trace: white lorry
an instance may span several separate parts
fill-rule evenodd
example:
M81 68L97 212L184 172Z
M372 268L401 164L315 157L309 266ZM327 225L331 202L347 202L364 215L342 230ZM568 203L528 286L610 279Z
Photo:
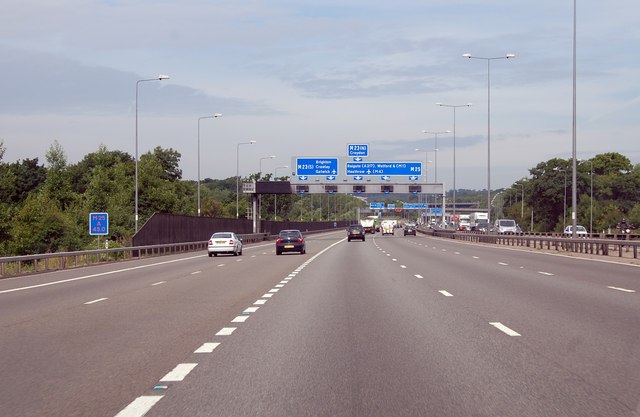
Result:
M458 230L463 231L470 231L471 229L470 215L464 214L460 214L459 217Z
M375 232L375 224L374 219L366 218L368 219L361 219L360 222L365 231L365 233L369 233L374 234Z
M470 226L472 231L487 231L489 227L488 226L488 213L484 212L472 212L470 215Z
M389 234L394 235L395 228L397 222L394 220L382 220L381 225L382 236Z

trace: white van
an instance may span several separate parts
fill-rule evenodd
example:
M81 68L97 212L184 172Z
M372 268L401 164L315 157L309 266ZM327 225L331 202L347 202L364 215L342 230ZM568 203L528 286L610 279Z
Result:
M517 233L518 229L515 220L511 219L497 219L494 224L494 231L501 233Z

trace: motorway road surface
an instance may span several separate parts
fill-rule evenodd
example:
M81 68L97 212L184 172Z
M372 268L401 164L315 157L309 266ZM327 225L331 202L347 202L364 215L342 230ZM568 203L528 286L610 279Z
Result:
M367 236L366 242L346 242L344 231L307 237L307 254L275 255L273 243L245 246L243 256L208 258L204 252L160 257L0 281L0 370L4 383L0 393L0 416L466 416L640 416L640 267L464 243L421 236Z

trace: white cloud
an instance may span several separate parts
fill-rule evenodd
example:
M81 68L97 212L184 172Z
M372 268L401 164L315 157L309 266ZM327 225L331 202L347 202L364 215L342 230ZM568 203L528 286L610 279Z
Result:
M432 3L417 0L394 3L367 0L330 1L314 4L304 1L136 1L6 1L0 19L0 135L8 149L4 160L41 157L56 138L75 161L102 144L133 153L135 81L162 73L170 74L171 80L144 84L140 89L141 151L158 145L178 149L183 155L181 167L186 178L196 178L196 118L216 111L225 117L203 126L207 162L204 175L217 178L235 176L235 143L251 137L259 142L241 154L248 170L263 155L278 154L277 165L289 165L291 155L342 155L347 142L366 141L384 158L407 158L425 137L419 131L453 129L451 113L433 103L474 103L473 108L457 113L456 180L458 188L486 187L486 62L462 59L464 51L487 57L515 51L517 59L491 65L492 185L496 187L509 185L542 160L571 155L571 34L572 5L549 0L528 3L499 0L473 0ZM578 81L578 134L581 157L614 150L625 154L636 163L640 161L636 143L639 58L633 54L640 37L636 21L640 5L629 0L613 0L603 9L600 2L591 0L579 2ZM439 178L451 184L452 146L443 136L439 158Z

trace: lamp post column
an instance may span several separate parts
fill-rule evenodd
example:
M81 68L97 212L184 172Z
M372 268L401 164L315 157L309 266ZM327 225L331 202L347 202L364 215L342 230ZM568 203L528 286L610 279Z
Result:
M516 58L514 54L509 53L504 56L494 57L481 57L473 56L469 53L464 53L463 57L471 59L487 60L487 147L488 151L487 156L487 197L489 224L491 220L491 212L490 208L491 198L490 171L490 135L491 131L490 124L490 64L491 60Z
M200 185L200 178L201 180L200 171L200 121L203 119L213 118L217 118L223 115L219 113L215 113L210 116L199 117L198 119L197 152L197 177L198 175L197 182L197 214L198 218L201 214Z
M237 144L236 159L236 219L239 219L239 151L240 145L251 145L257 142L254 140L250 140L252 141L239 143Z
M453 215L457 214L456 213L456 108L461 107L468 107L472 106L472 103L462 104L464 105L452 105L440 103L435 104L444 107L448 107L453 109ZM444 212L444 206L443 209Z
M138 159L139 161L138 152L138 95L139 85L141 82L154 81L159 81L169 79L169 76L160 74L158 77L150 79L144 79L136 81L135 104L135 221L135 234L138 230L138 219L139 221L138 209L139 205L138 204L139 191L138 180Z

